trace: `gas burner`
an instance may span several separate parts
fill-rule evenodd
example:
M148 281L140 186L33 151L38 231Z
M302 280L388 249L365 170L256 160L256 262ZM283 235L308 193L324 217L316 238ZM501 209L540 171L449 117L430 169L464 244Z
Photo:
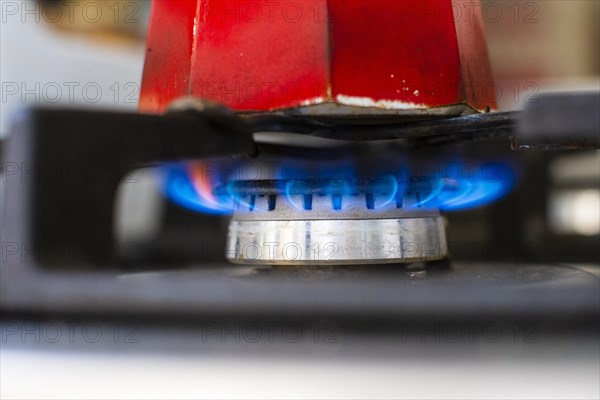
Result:
M243 264L253 263L275 265L326 265L377 264L439 260L446 257L447 249L443 218L438 209L427 209L422 207L422 193L431 192L431 182L426 179L412 179L409 185L405 185L392 178L387 179L246 181L233 182L214 191L216 195L229 195L234 198L234 213L230 225L226 244L228 260ZM452 191L453 187L450 182L447 187Z

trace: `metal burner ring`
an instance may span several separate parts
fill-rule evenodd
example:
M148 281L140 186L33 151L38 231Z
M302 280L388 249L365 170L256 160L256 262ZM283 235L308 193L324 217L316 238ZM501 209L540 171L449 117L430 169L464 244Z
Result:
M232 262L242 264L286 265L341 265L397 263L438 260L447 257L447 248L443 217L434 211L432 216L407 217L378 219L264 220L244 219L233 219L230 224L227 242L227 258Z

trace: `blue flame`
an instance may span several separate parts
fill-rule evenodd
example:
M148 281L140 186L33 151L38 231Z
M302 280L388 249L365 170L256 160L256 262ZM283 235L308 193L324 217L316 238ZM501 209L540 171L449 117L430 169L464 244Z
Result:
M396 200L398 194L403 194L405 185L399 185L399 179L392 175L386 175L383 179L386 183L390 185L391 188L388 193L382 193L382 197L385 199L379 204L375 207L379 209L385 207L389 204Z
M206 214L223 215L233 213L233 203L231 199L220 196L210 197L201 194L194 185L190 174L187 167L181 164L176 164L165 167L166 178L165 181L165 193L168 198L175 203L185 208L202 213Z
M437 177L438 184L434 185L433 189L426 199L417 205L423 208L437 208L446 211L455 211L468 209L486 205L503 197L511 191L516 183L515 171L506 165L494 162L490 162L476 167L468 169L469 173L452 178L444 177ZM449 185L452 187L452 190L443 189Z
M453 163L448 165L455 169L455 174L437 173L422 176L416 172L403 169L393 174L383 174L376 178L378 183L371 188L378 200L374 212L395 202L401 207L450 211L464 210L486 205L502 198L512 190L516 183L515 169L506 164L495 162L489 162L484 164ZM235 208L260 210L254 203L256 197L239 195L233 187L239 176L234 169L226 176L199 183L191 172L190 165L182 164L175 164L165 167L166 177L165 190L166 196L174 202L186 208L206 214L231 214ZM318 194L332 196L332 203L335 209L337 202L342 207L341 197L358 194L358 188L354 186L356 171L347 165L338 168L324 169L325 176L317 176L324 184L318 190ZM277 178L278 190L286 195L287 201L300 212L310 209L301 195L307 188L307 180L316 176L295 173L292 179L281 179L285 174L280 166L272 178ZM397 199L402 199L408 193L418 194L417 201L413 204L407 205ZM220 195L214 195L213 189L219 185L223 189ZM440 169L450 171L450 167Z

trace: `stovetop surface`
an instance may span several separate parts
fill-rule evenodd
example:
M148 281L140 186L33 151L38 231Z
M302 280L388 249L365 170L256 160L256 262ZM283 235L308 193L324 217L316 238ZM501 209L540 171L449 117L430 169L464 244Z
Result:
M2 265L1 295L3 312L102 315L191 317L214 316L281 316L294 317L326 315L357 320L378 318L389 319L406 317L431 318L481 318L493 316L507 316L511 318L539 318L560 322L560 316L568 316L569 321L595 319L600 309L597 298L600 294L596 265L587 271L578 267L539 264L438 262L421 264L339 267L272 267L223 265L199 266L169 271L123 272L60 272L41 269L32 265Z

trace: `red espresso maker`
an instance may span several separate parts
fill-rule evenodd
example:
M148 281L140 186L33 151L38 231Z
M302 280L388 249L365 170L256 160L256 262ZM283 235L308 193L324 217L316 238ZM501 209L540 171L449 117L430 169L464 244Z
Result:
M494 86L491 76L479 3L468 0L307 0L285 1L251 0L158 0L153 2L147 41L147 52L139 109L146 112L162 112L169 103L183 96L192 96L216 102L240 112L262 112L294 109L304 115L334 115L344 118L453 115L494 110Z

